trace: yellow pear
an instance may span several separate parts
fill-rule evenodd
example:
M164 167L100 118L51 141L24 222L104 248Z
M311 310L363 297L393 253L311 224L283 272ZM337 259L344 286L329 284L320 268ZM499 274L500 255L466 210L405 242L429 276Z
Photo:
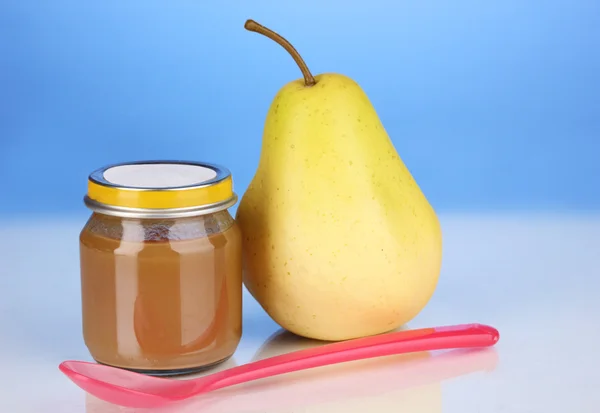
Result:
M280 44L291 54L303 73L303 78L286 84L275 96L266 118L258 168L238 207L236 218L243 232L244 283L251 294L276 323L297 335L315 339L335 341L377 334L395 329L415 317L429 301L437 285L442 261L442 234L436 214L398 154L368 97L355 81L341 74L327 73L313 76L296 50L282 36L249 19L245 29L265 35Z

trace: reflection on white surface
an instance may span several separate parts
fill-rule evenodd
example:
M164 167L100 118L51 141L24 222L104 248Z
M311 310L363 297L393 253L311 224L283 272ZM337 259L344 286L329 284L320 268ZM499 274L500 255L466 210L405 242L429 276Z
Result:
M442 381L475 372L491 371L496 367L498 353L493 349L478 350L454 350L433 355L427 352L346 363L271 378L200 396L180 404L154 409L133 409L113 405L86 394L86 413L123 413L138 412L183 413L194 412L215 413L234 412L247 413L270 412L362 412L376 407L376 412L415 411L426 413L442 413ZM286 339L283 343L276 338L260 348L256 360L308 347L299 342Z
M397 356L327 367L266 379L199 397L165 412L201 413L288 412L373 412L500 413L597 413L600 402L600 356L598 349L600 342L600 216L442 215L444 259L440 284L429 305L406 327L415 328L475 322L489 324L499 329L502 338L492 352L425 353L409 356ZM91 360L82 340L78 245L78 235L86 217L76 221L25 221L0 222L0 366L0 413L110 413L124 410L89 397L59 372L57 365L65 359ZM220 369L315 344L277 331L278 327L246 293L244 297L244 335L235 356Z

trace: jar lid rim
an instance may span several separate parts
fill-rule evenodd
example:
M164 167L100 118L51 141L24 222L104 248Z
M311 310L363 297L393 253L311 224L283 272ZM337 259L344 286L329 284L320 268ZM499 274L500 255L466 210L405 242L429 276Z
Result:
M138 211L147 210L151 211L160 210L163 214L173 210L201 210L204 206L211 210L216 205L229 205L234 196L231 172L225 167L210 162L159 160L114 163L97 169L88 176L88 189L86 197L86 205L95 209L133 210Z

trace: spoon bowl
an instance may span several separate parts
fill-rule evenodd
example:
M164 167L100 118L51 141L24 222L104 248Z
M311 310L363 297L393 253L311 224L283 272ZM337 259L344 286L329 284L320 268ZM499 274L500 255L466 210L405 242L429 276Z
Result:
M128 407L146 408L155 407L179 400L183 400L196 394L194 390L200 387L196 380L179 380L145 375L143 374L91 362L69 360L61 363L58 368L80 388L100 399L116 404Z
M180 380L149 376L117 368L89 362L77 361L63 361L58 368L79 387L100 399L120 406L145 408L162 406L168 403L180 401L204 393L246 382L291 372L350 361L397 354L458 348L488 347L493 345L499 340L499 333L495 328L480 324L468 324L442 327L408 330L334 343L289 353L238 366L202 377L188 380Z

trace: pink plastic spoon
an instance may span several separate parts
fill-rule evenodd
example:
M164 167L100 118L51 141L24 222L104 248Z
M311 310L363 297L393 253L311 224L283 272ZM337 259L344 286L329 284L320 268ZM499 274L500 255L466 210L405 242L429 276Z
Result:
M464 325L408 330L339 342L285 354L239 366L202 377L188 380L178 380L148 376L142 374L89 362L75 361L65 361L58 366L62 372L81 388L100 399L115 404L130 407L155 407L226 387L271 376L328 365L357 360L404 353L458 348L487 347L494 345L499 340L499 333L494 327L478 324Z

